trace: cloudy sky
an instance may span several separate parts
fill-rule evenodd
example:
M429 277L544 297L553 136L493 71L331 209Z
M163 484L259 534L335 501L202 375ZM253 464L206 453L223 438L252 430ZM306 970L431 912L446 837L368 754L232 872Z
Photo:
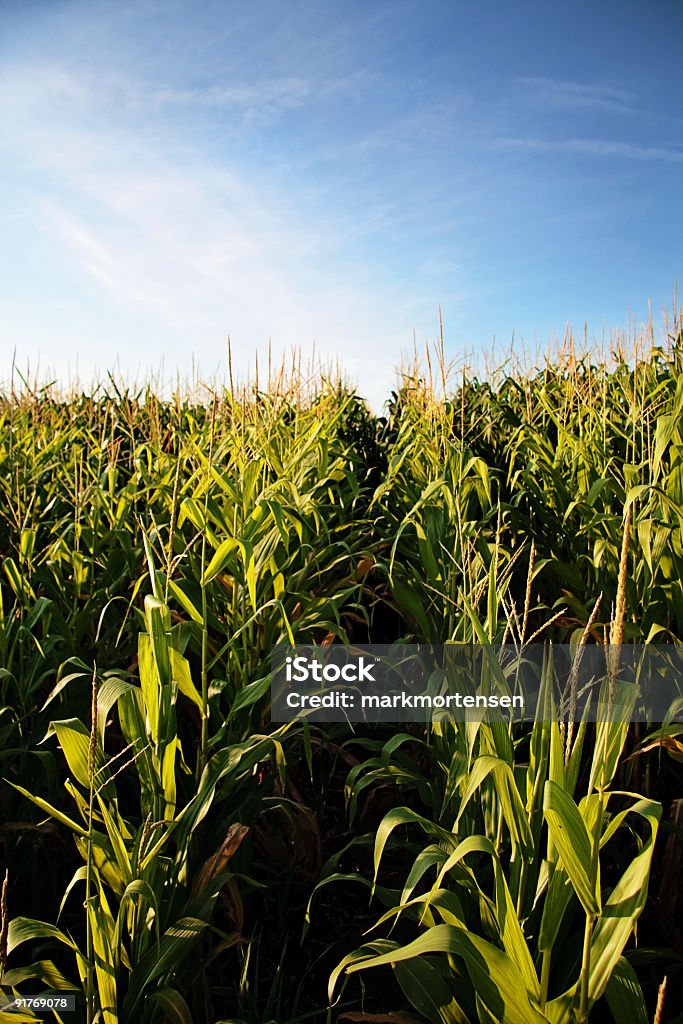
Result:
M220 0L0 0L0 384L8 380L12 363L53 376L86 380L110 370L132 378L163 367L163 375L224 372L228 334L236 367L244 368L271 342L274 356L295 346L340 360L363 394L378 405L391 389L400 354L437 336L440 304L449 356L510 345L543 346L569 322L594 334L655 314L670 304L683 267L682 4L677 0L537 0L325 0Z

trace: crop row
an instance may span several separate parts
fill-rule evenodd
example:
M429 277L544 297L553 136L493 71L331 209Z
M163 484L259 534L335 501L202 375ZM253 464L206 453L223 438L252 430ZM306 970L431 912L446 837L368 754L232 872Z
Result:
M269 714L269 651L280 642L486 642L669 643L683 638L683 360L680 335L632 359L566 356L537 371L481 379L464 372L437 394L429 373L406 372L383 417L373 416L352 388L325 383L305 394L281 379L268 388L215 389L202 401L117 390L68 397L27 389L0 398L0 763L0 837L7 867L0 934L0 972L4 994L45 989L77 990L87 1022L164 1022L325 1020L402 1010L421 1022L560 1024L608 1012L620 1024L651 1020L663 964L634 947L637 921L656 912L648 893L653 872L664 886L671 858L656 859L662 803L677 796L676 760L680 731L674 724L648 737L635 726L564 727L540 721L525 729L482 724L396 730L271 724ZM672 923L666 942L669 993L680 983L680 940Z

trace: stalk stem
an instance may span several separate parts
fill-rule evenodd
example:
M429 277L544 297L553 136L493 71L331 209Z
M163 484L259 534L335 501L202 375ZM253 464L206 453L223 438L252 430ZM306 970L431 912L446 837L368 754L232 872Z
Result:
M91 885L92 863L92 831L94 792L94 786L92 778L90 784L88 823L88 854L86 868L86 899L85 903L86 915L86 955L87 965L86 988L86 1002L87 1024L91 1024L94 1020L94 965L93 942L91 919Z
M206 567L206 552L208 521L209 492L211 481L217 407L217 397L214 393L212 409L210 435L206 479L206 489L204 505L204 518L201 549L201 575L202 630L201 651L201 683L202 715L200 749L197 764L197 779L198 781L207 762L209 734L208 653L207 592L204 578Z
M578 1019L579 1024L586 1024L588 1016L591 942L594 926L598 916L594 914L588 914L586 920L582 957L580 984L580 999ZM593 835L593 841L591 863L591 883L594 893L598 888L599 858L600 837L601 838L605 804L605 792L603 787L598 787L598 810Z
M88 751L88 770L89 794L88 827L86 877L86 952L87 964L86 987L86 1002L87 1024L93 1024L95 1017L94 994L94 958L91 914L93 845L93 821L97 752L98 692L96 666L94 663L91 687L91 724Z
M551 962L551 950L544 950L542 956L542 960L540 986L540 1010L544 1011L548 996L550 970Z
M594 924L596 919L595 915L587 914L584 936L582 959L580 990L580 1001L578 1019L579 1024L585 1024L588 1019L588 1006L589 986L590 964L590 952L591 942Z

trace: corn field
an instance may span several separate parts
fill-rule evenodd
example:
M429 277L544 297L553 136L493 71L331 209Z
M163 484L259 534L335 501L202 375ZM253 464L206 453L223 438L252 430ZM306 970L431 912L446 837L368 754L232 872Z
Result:
M270 720L270 649L281 643L466 643L679 644L683 639L683 318L677 317L659 346L647 334L599 353L567 344L533 371L509 364L488 374L449 370L440 350L404 370L383 416L375 416L342 377L304 379L292 369L262 382L160 398L151 388L135 391L114 384L62 397L52 388L8 386L0 398L0 852L5 865L0 936L0 984L4 1000L47 991L76 993L76 1013L51 1012L50 1020L109 1024L293 1024L300 1021L417 1024L671 1024L683 1022L683 811L681 702L664 723L499 726L483 723L359 727ZM28 1006L0 1014L7 1021L45 1020Z

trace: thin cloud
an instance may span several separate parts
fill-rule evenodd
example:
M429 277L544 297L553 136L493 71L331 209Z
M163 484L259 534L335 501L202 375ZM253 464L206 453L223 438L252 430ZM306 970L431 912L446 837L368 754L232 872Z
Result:
M339 96L359 98L371 85L377 85L378 73L362 70L348 74L336 76L282 76L259 79L253 82L237 81L226 84L187 88L166 88L148 89L142 84L137 86L140 101L159 105L177 105L215 108L262 109L291 109L310 104L318 104L324 99Z
M618 158L637 161L659 161L671 163L683 163L683 151L659 146L647 146L601 139L583 139L577 138L562 140L548 140L519 137L507 137L496 140L502 147L525 150L572 153L603 158Z
M636 96L623 89L607 84L578 82L541 77L531 77L522 76L514 78L514 83L531 93L536 101L546 104L570 108L593 109L628 114L634 112L633 104Z
M93 349L84 339L94 328L106 336L109 321L135 326L106 356L137 359L146 332L151 345L188 358L193 350L212 365L224 357L226 335L231 334L236 367L248 368L255 350L272 338L274 354L298 345L306 353L314 344L322 360L345 352L345 367L361 379L364 393L378 405L387 391L387 376L400 357L401 338L407 343L413 324L423 319L428 302L382 280L376 269L352 261L343 251L373 223L372 209L358 205L351 216L319 199L313 219L305 185L283 190L265 176L256 181L163 133L151 132L146 139L134 127L88 124L81 111L100 102L78 76L54 70L37 80L14 74L10 131L3 144L10 163L17 157L43 182L40 198L26 198L27 210L39 233L60 256L60 268L77 282L96 313L89 321L76 302L63 315L63 324L73 324L73 353L83 352L82 366ZM51 352L58 336L53 324L39 324L40 311L25 314L38 341L25 351ZM271 88L270 99L306 90L291 83ZM255 85L254 94L234 96L235 102L250 104L260 89ZM383 201L377 200L380 224L388 217ZM371 294L366 287L370 275L376 283ZM80 103L63 103L67 93ZM17 319L15 333L27 334Z
M314 92L314 83L307 78L288 77L262 80L251 84L238 84L186 89L169 88L153 90L143 98L148 98L157 105L175 105L236 108L251 111L261 109L267 110L286 109L302 106L310 99Z

